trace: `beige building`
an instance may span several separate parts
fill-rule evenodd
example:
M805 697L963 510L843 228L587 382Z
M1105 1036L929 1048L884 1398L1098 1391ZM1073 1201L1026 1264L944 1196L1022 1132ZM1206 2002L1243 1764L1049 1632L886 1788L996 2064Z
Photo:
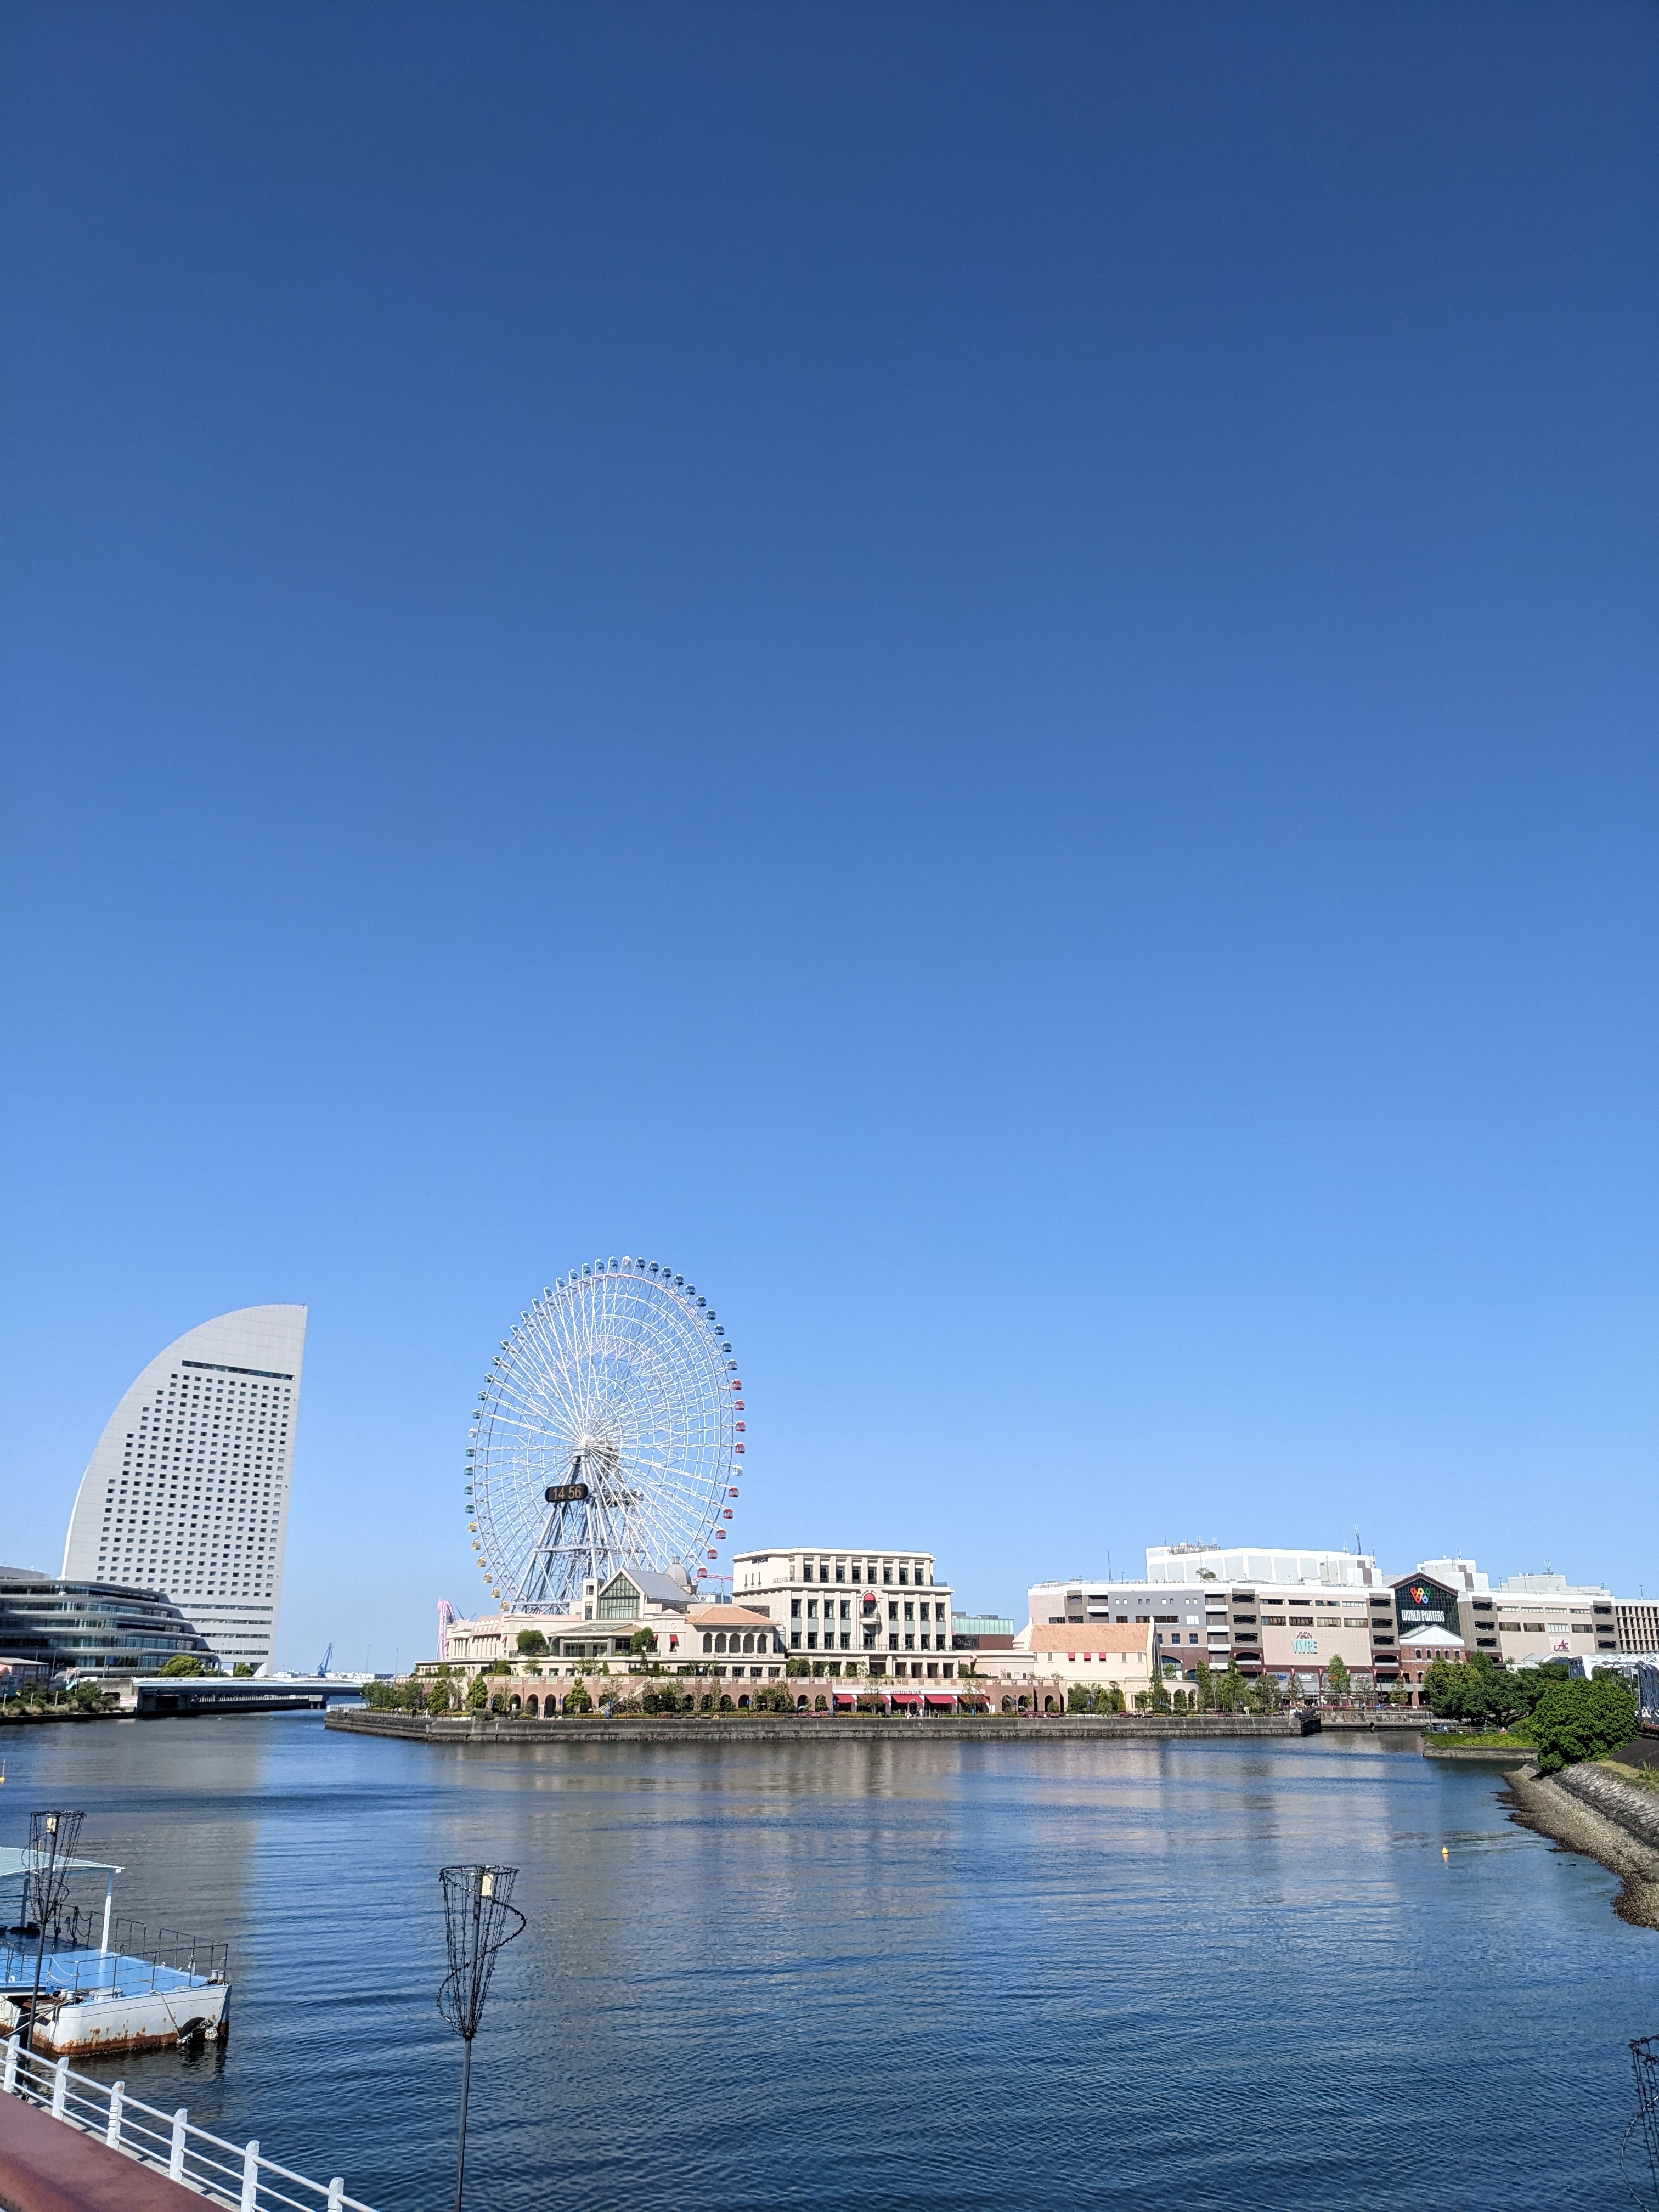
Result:
M1120 1688L1130 1710L1137 1693L1152 1690L1158 1670L1156 1632L1149 1623L1138 1626L1042 1624L1029 1622L1016 1639L1016 1649L1029 1655L1034 1676L1065 1690L1075 1685Z
M781 1675L786 1654L773 1624L763 1613L739 1607L699 1604L680 1578L630 1570L585 1586L580 1608L564 1613L495 1614L452 1622L438 1661L423 1663L416 1672L429 1677L442 1664L471 1669L507 1661L546 1680L568 1681L603 1670L617 1673L653 1663L672 1673L689 1672L758 1680ZM540 1635L546 1650L525 1654L520 1639ZM635 1638L643 1630L654 1639L648 1651L635 1652Z
M790 1656L801 1658L825 1674L858 1674L878 1680L953 1680L951 1590L935 1578L933 1554L855 1547L792 1548L738 1553L733 1559L733 1601L765 1615L775 1624Z

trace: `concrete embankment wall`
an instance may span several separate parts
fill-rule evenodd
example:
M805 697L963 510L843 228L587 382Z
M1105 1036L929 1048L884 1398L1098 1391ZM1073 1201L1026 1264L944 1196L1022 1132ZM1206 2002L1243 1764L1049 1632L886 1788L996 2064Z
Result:
M724 1716L686 1718L556 1718L551 1721L480 1715L456 1717L331 1709L325 1725L333 1730L441 1743L492 1741L577 1745L596 1741L670 1744L938 1741L1003 1742L1296 1738L1319 1732L1317 1716L1300 1714L1268 1717L1216 1715L1178 1717L1079 1716L1048 1718L943 1717L922 1722L866 1715L793 1717L787 1715Z

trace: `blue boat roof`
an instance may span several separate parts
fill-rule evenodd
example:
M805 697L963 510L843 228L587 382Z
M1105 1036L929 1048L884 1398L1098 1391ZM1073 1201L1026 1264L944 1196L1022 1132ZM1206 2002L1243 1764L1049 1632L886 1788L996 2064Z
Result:
M68 1988L131 1995L152 1990L165 1991L206 1987L210 1976L160 1965L123 1954L79 1950L46 1953L42 1964L41 1985L44 1991ZM0 1990L32 1986L34 1967L33 1958L21 1959L18 1972L6 1974Z

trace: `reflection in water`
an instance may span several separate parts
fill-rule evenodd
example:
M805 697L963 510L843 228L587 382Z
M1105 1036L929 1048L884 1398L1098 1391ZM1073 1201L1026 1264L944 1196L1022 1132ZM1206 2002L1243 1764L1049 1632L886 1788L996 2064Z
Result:
M31 1805L84 1806L83 1851L125 1863L119 1909L231 1941L236 1989L228 2048L119 2060L131 2092L326 2179L390 2212L425 2212L449 2172L459 2051L434 2008L444 1953L435 1869L447 1860L516 1863L529 1930L505 1955L476 2051L468 2197L478 2212L607 2212L632 2198L863 2212L1055 2201L1195 2212L1262 2204L1373 2212L1497 2205L1572 2212L1619 2202L1614 2152L1627 2101L1625 2038L1659 2027L1654 1937L1613 1917L1611 1877L1505 1822L1493 1777L1431 1766L1411 1747L1334 1736L1304 1743L994 1747L918 1741L823 1746L447 1749L326 1735L313 1717L270 1717L9 1731L0 1842L15 1842Z

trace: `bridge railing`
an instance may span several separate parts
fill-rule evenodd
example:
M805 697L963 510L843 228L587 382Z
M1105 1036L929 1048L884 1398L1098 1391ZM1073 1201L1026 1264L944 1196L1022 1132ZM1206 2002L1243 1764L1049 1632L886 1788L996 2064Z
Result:
M49 2112L52 2116L94 2136L232 2212L372 2212L372 2209L347 2195L341 2177L320 2185L262 2155L258 2139L237 2146L189 2123L185 2106L170 2114L126 2095L122 2081L107 2084L70 2070L67 2057L52 2060L24 2050L16 2034L4 2042L0 2090Z

